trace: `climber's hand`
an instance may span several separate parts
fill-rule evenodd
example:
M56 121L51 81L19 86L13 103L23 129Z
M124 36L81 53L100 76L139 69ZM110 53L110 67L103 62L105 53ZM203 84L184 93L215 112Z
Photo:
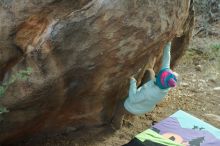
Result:
M131 75L130 80L132 80L136 81L136 80L133 75L132 77Z
M166 48L170 48L171 46L171 42L168 42L164 48L165 49Z

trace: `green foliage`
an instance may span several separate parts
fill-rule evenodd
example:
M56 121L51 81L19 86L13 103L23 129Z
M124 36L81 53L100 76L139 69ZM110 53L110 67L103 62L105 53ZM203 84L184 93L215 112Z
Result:
M213 44L215 45L211 45L211 49L216 50L216 51L220 50L220 44Z
M17 80L22 80L24 81L28 79L28 77L32 72L32 68L28 67L27 69L23 70L22 70L18 72L14 75L12 75L8 81L6 81L0 85L0 97L4 96L4 94L9 86L15 82Z
M2 106L0 106L0 115L4 113L10 112L8 110L8 109Z
M218 58L219 58L220 54L220 44L214 44L210 46L210 51L212 52L213 56L213 57Z
M24 70L20 70L20 71L13 75L6 81L1 84L3 85L0 85L0 97L3 97L5 93L9 86L13 84L16 80L21 80L25 81L28 80L29 75L32 73L32 68L28 67L28 68ZM0 105L0 116L3 113L10 112L5 107Z
M4 86L0 86L0 96L1 98L4 94L5 90Z

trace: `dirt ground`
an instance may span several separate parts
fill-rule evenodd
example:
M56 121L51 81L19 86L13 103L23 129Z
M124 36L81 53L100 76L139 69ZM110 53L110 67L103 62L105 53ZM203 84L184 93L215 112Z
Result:
M52 135L37 139L31 139L23 143L22 145L51 146L119 146L128 142L137 134L150 127L153 120L154 121L159 121L167 117L180 109L185 111L203 120L208 122L218 128L220 128L220 57L220 34L220 23L215 22L210 28L215 33L209 34L202 32L195 35L192 40L189 48L178 64L175 68L175 71L181 75L181 83L175 88L170 91L168 96L161 103L157 105L154 111L143 116L127 116L123 122L123 126L119 131L115 131L107 126L103 128L98 127L89 129L85 128L78 131L71 131L57 135Z

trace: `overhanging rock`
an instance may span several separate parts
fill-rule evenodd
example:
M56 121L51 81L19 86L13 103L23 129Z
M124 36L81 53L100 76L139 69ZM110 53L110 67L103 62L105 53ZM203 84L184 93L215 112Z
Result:
M127 94L129 77L135 74L141 76L144 67L152 67L157 71L159 70L163 46L169 41L173 39L172 54L172 65L182 55L189 42L193 25L193 12L190 0L167 0L165 1L153 0L77 0L73 1L65 0L58 1L54 0L37 1L32 0L14 1L6 1L2 0L0 4L0 15L2 22L0 25L0 53L0 75L2 81L9 79L12 75L21 70L29 67L32 68L32 72L27 81L16 80L7 90L4 96L0 98L0 104L8 109L11 112L1 114L0 135L0 141L5 142L23 138L29 135L50 131L55 132L59 130L64 129L68 126L78 127L83 125L90 126L98 125L109 123L114 115L117 103L120 99L125 98Z

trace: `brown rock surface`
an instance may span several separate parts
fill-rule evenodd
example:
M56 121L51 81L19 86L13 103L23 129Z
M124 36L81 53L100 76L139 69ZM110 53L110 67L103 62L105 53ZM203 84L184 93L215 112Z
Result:
M159 70L163 46L168 41L173 39L172 65L182 55L188 44L192 29L193 21L193 12L190 8L190 0L168 0L164 1L136 0L78 0L74 1L62 0L25 0L21 1L9 0L0 0L0 17L3 21L0 25L0 75L2 81L7 79L20 70L30 67L34 70L27 81L18 80L9 87L4 96L0 98L0 104L8 109L10 112L1 115L0 128L0 142L6 142L38 133L47 132L55 132L70 126L75 127L100 125L109 123L114 115L116 106L119 99L126 97L129 77L135 74L140 76L144 67L152 67L157 71ZM156 63L154 64L154 58L156 58Z

